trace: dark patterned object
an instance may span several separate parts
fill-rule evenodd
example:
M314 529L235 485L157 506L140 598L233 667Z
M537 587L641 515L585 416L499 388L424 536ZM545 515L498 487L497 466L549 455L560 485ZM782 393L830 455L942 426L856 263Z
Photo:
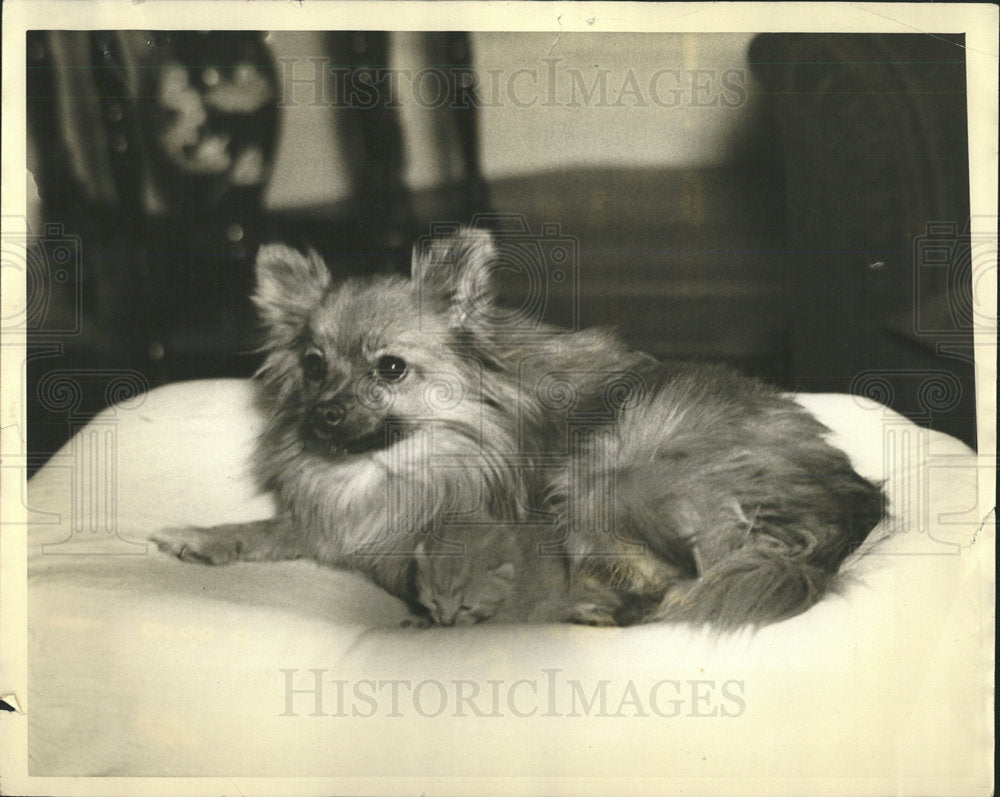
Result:
M54 415L38 394L46 374L57 369L142 372L151 384L206 375L242 375L251 373L254 324L246 296L252 282L248 257L256 250L255 234L261 227L261 200L275 151L278 118L276 75L264 35L253 32L32 31L28 35L27 94L31 170L39 190L46 226L77 242L80 259L72 264L73 284L62 289L79 298L73 334L53 335L41 329L29 336L28 388L30 449L49 453L67 436L66 418ZM83 380L83 405L100 409L103 393ZM53 317L67 312L67 307L53 307Z

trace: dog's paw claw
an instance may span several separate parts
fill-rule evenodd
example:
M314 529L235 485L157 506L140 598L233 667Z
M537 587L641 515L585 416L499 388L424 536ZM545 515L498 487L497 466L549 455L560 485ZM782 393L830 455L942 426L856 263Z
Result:
M220 565L229 563L238 559L243 548L241 540L207 529L189 527L165 529L150 537L150 541L156 544L159 551L172 555L184 562L208 565Z
M570 623L595 627L613 627L618 625L614 615L614 610L608 607L590 603L582 603L574 606L569 618Z

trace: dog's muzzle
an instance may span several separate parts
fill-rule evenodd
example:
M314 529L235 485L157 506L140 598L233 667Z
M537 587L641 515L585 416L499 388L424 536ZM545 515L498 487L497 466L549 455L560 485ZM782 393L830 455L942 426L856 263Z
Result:
M331 454L358 454L384 448L388 445L387 419L372 413L353 402L340 399L331 399L317 404L310 412L309 421L312 428L312 435L324 451Z

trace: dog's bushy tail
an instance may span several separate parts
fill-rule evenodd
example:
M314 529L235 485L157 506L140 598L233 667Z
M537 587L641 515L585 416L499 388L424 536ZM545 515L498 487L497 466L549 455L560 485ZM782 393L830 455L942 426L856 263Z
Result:
M760 626L792 617L813 606L826 592L835 574L828 568L812 564L800 555L790 553L777 546L752 546L734 551L695 580L682 582L669 591L650 620L690 623L694 625L709 625L721 631L729 631L748 626Z
M738 546L710 562L696 578L678 582L669 589L650 619L712 626L722 632L747 626L757 627L790 618L810 608L834 587L838 571L847 556L862 545L872 530L885 516L885 501L881 488L863 479L851 470L838 474L829 474L825 489L810 491L811 511L761 518L760 526Z

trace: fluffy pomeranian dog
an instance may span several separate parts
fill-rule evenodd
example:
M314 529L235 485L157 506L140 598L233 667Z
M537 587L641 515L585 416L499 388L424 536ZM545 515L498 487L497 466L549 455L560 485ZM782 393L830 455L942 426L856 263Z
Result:
M727 629L770 623L798 614L819 600L843 561L884 517L883 492L855 472L845 454L824 441L827 429L785 394L721 366L668 367L627 348L611 334L590 330L571 332L513 324L497 303L493 277L499 254L489 233L469 228L415 249L411 278L385 276L334 283L322 258L278 245L262 246L257 261L256 303L266 335L266 359L257 377L266 424L255 459L263 487L274 491L280 509L276 518L255 523L164 531L155 536L161 548L187 560L206 563L301 558L358 570L412 605L414 553L427 534L446 539L449 522L539 525L547 541L539 553L564 557L575 582L594 585L594 600L581 600L572 620L593 624L681 621Z

